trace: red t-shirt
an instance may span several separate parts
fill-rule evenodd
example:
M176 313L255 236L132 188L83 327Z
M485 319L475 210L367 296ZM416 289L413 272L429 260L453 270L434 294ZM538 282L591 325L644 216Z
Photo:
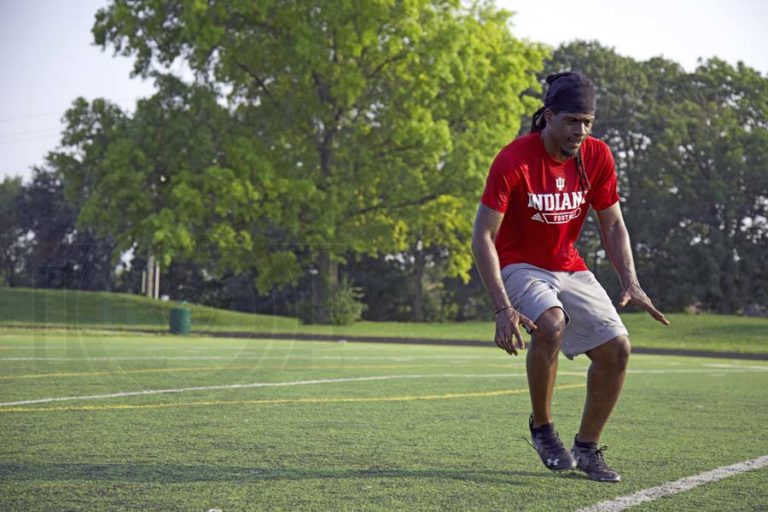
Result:
M574 246L590 207L598 211L610 207L619 200L614 160L606 143L589 136L581 145L583 164L590 186L589 192L584 192L579 179L576 157L560 163L548 154L539 132L534 132L514 140L499 152L491 166L481 203L505 215L495 241L501 268L512 263L527 263L552 271L576 271L587 270L587 266Z

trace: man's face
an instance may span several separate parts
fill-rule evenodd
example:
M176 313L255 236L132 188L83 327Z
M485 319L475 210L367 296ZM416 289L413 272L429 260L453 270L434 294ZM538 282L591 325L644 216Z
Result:
M545 115L547 127L550 133L551 139L560 150L564 157L572 157L577 154L580 146L589 134L595 117L593 113L584 113L562 112L555 114L550 110L546 110Z

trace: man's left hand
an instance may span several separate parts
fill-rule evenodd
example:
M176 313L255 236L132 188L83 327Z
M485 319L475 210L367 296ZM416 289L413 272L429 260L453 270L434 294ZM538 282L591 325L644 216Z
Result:
M645 310L656 320L665 325L670 325L669 321L664 314L657 310L648 296L637 283L633 283L626 287L620 296L619 305L622 307L626 306L630 301L634 302L637 306Z

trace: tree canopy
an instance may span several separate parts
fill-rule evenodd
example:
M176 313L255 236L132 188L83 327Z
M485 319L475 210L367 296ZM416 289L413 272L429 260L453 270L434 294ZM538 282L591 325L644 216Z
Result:
M258 304L259 310L306 315L305 320L325 322L358 316L361 286L369 319L470 319L484 314L488 300L473 269L469 244L472 220L493 155L528 124L547 74L572 68L586 73L598 86L598 110L593 135L605 140L615 153L622 203L642 284L659 306L672 311L692 306L725 313L768 306L768 172L768 78L747 66L710 59L691 72L662 57L640 62L594 42L573 42L550 53L543 47L513 38L508 14L487 1L470 5L456 0L368 0L332 3L280 1L115 0L99 12L93 29L97 44L135 58L135 73L154 77L158 90L127 113L105 99L75 100L66 115L61 144L29 184L7 178L0 186L0 234L2 275L6 284L135 289L142 269L115 276L116 257L132 253L136 264L157 258L169 280L165 293L193 279L205 295L226 304ZM619 293L592 218L581 235L580 250L610 293ZM186 62L194 77L173 75ZM54 269L38 277L35 269Z
M594 80L599 90L595 135L606 140L615 153L628 228L632 238L640 276L651 296L664 307L678 309L695 303L705 309L728 313L743 309L750 302L765 303L768 275L763 261L768 247L768 96L768 79L742 63L734 66L715 58L701 63L694 72L685 72L678 64L658 57L642 62L618 55L611 49L595 43L578 42L557 49L545 69L580 69ZM581 246L591 252L599 251L599 239L593 229Z
M508 27L509 14L488 3L468 7L454 0L327 2L281 1L199 2L195 1L115 0L98 14L93 33L98 44L135 57L135 73L159 76L158 70L182 59L195 72L197 84L184 93L180 82L161 76L158 96L140 104L120 136L97 149L90 139L70 137L64 142L77 148L69 169L79 182L92 181L81 220L121 232L122 246L146 244L168 264L176 254L214 252L218 263L234 270L256 265L262 292L275 283L294 282L308 266L318 266L325 283L334 285L337 264L354 255L395 253L438 243L448 247L448 273L467 277L471 260L466 234L490 157L517 132L521 116L531 111L534 102L523 93L538 87L535 77L545 53L541 47L515 40ZM99 130L127 121L108 107L77 105L69 115L71 134L89 131L91 117L100 113L115 118L98 125ZM100 171L85 164L92 158L99 159Z

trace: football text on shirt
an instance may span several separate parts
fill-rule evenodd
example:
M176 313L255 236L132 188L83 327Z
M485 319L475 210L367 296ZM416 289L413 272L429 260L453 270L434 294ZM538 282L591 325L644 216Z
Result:
M586 202L585 191L575 191L573 192L541 194L528 193L529 198L528 207L533 208L538 212L531 219L550 224L562 224L579 217L581 210L580 206Z

